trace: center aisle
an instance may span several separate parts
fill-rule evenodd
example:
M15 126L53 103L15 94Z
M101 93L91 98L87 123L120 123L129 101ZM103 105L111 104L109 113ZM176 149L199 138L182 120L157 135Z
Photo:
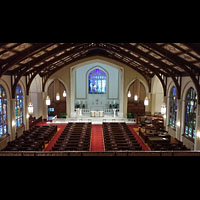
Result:
M105 151L104 140L103 138L102 125L92 125L91 141L90 147L90 151Z

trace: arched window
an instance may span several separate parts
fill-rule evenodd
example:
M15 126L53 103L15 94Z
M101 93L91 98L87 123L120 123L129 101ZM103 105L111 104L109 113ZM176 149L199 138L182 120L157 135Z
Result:
M15 106L16 118L16 126L17 128L21 126L23 123L23 114L24 116L23 109L24 105L23 98L23 94L22 89L20 85L17 85L16 88L16 102Z
M175 128L176 128L176 124L177 108L177 102L176 91L176 87L173 87L171 90L170 94L169 105L170 110L169 113L169 125Z
M89 83L89 94L105 94L106 92L106 73L98 68L95 69L89 73L88 79Z
M187 93L186 95L185 104L185 125L184 134L191 138L195 139L195 135L196 121L196 116L197 100L197 95L194 89L192 88L190 88Z
M8 127L7 120L7 98L6 93L4 88L0 85L0 137L2 137L2 136L7 134Z

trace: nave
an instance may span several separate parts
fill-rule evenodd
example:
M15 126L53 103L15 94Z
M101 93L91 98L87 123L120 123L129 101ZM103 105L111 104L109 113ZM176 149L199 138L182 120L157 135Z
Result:
M13 141L8 143L8 145L0 152L11 152L11 154L15 152L47 152L51 153L60 152L71 152L75 153L86 152L102 152L102 156L104 152L129 152L172 151L190 151L186 146L179 142L174 138L163 132L160 135L160 132L148 133L148 128L145 129L143 125L133 124L127 124L123 122L103 122L102 125L98 124L98 125L90 123L73 123L71 122L67 124L47 125L49 123L42 121L38 123L28 131L24 131L20 137Z

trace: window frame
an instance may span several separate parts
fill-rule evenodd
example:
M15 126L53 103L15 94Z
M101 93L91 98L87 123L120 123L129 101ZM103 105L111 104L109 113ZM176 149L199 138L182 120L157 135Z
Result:
M168 122L170 127L174 129L176 129L177 113L177 105L178 107L177 102L178 104L177 99L177 90L175 86L173 86L170 91L169 102L169 122ZM176 93L174 96L174 89L176 90L175 93ZM172 119L173 123L171 125L171 121Z
M1 101L0 106L1 113L0 114L1 121L0 122L0 127L2 127L2 132L0 132L0 137L3 137L4 135L8 135L8 107L7 96L5 88L0 84L0 89L1 93L0 100ZM6 120L4 116L6 115ZM5 129L6 127L6 131L5 133ZM4 97L3 95L4 92ZM5 104L5 109L4 107Z
M15 116L16 124L16 128L20 128L21 127L24 125L24 98L22 88L20 85L17 85L16 88L16 93L15 108ZM17 106L19 106L19 111L17 110ZM21 114L17 115L18 111ZM18 119L20 122L20 124L18 124ZM19 95L19 99L18 97ZM17 89L18 88L20 89ZM19 91L21 92L18 92Z
M184 131L183 135L187 138L192 140L193 141L195 140L196 134L196 127L197 111L197 95L196 90L192 87L190 87L187 92L185 98L185 110L184 121ZM191 101L194 101L194 105L193 112L188 114L187 110L188 111L190 111L192 105L187 103L191 103ZM193 91L192 98L191 96L189 97L190 94L188 93L191 93L191 89ZM191 135L190 137L189 133L189 129L192 128ZM186 129L188 126L188 131L186 131ZM186 122L186 117L188 117L187 120Z

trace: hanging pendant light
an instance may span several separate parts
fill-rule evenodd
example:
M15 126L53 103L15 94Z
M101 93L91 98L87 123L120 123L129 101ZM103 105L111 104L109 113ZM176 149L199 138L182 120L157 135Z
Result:
M63 96L63 97L67 97L65 96L67 95L65 90L64 89Z
M131 96L131 92L129 90L128 95L129 99Z
M34 108L32 103L30 102L28 106L28 114L30 115L34 114L33 113Z
M58 92L56 95L56 100L59 101L60 99L60 94Z
M144 105L147 106L149 105L149 100L147 96L144 101Z
M50 106L49 105L51 104L51 100L50 100L49 96L47 96L46 101L46 105Z
M138 95L135 95L134 98L135 101L138 101Z

